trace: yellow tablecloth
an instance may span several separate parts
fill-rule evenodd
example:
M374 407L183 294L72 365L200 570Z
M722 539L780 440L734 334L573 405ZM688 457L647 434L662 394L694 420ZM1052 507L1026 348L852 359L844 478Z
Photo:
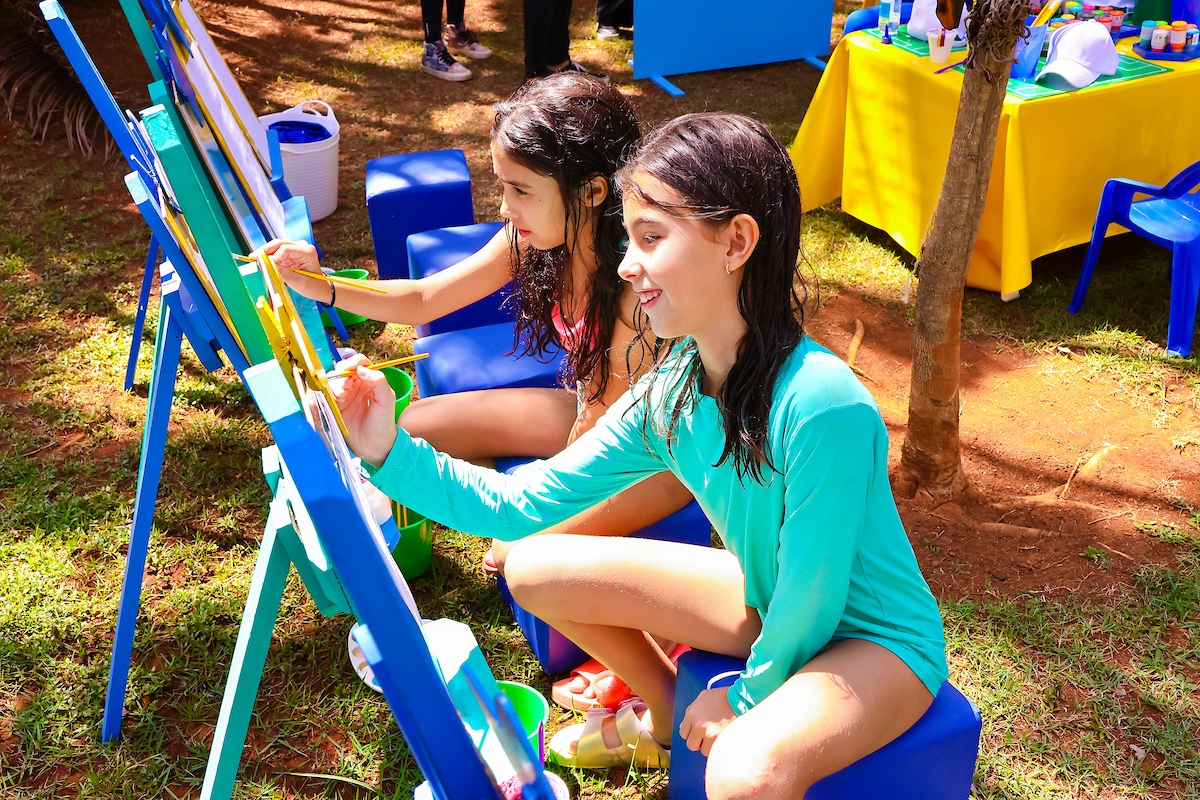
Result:
M982 226L967 277L968 285L1010 294L1032 283L1031 260L1089 240L1104 182L1110 177L1125 177L1161 185L1187 165L1200 160L1200 58L1189 62L1156 62L1173 69L1168 73L1031 100L1008 97L1004 104ZM890 234L907 252L917 255L942 185L963 77L957 69L935 76L932 63L859 31L844 38L835 49L790 151L798 172L805 211L841 197L844 211ZM1129 56L1134 39L1121 40L1118 50Z

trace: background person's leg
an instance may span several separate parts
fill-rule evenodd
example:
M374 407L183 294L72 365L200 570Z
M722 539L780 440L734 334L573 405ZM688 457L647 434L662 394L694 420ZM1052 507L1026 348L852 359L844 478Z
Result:
M906 732L925 712L934 700L924 685L901 659L880 645L861 639L846 639L831 644L765 700L733 722L715 738L707 765L706 789L709 800L779 800L801 798L813 783L861 759Z
M547 75L551 70L551 64L557 65L558 62L550 60L549 44L557 0L523 0L525 79Z
M596 19L599 26L618 28L633 28L633 0L596 0Z
M432 44L442 39L442 12L444 0L421 0L422 21L424 34L424 42Z
M547 43L547 63L553 70L570 63L569 45L570 41L570 29L569 29L572 0L555 0L553 7L553 13Z

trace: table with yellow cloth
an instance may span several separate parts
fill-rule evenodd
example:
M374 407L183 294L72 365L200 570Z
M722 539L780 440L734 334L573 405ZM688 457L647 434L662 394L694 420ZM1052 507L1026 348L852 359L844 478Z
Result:
M1004 102L982 224L966 283L1010 297L1032 282L1031 260L1089 240L1104 182L1120 176L1160 186L1200 156L1200 59L1187 62L1154 62L1170 68L1171 72L1026 101L1009 94ZM907 251L917 256L941 189L964 75L956 68L936 76L938 66L861 31L842 38L832 55L790 152L797 169L805 211L839 198L845 212L890 234ZM1118 51L1129 56L1134 39L1120 40ZM1113 225L1108 234L1124 230Z

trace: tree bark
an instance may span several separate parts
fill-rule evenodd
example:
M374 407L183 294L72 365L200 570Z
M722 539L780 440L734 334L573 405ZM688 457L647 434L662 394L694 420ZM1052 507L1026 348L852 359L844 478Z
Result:
M902 449L900 482L911 492L926 491L935 502L945 502L962 494L969 486L962 469L959 441L959 398L961 315L965 279L982 219L999 123L1015 46L1029 8L1029 0L996 0L976 4L969 26L970 57L967 63L946 172L930 229L919 257L908 425Z

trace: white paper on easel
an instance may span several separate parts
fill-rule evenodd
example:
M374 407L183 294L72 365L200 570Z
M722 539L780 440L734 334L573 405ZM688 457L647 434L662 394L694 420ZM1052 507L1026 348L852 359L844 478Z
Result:
M178 4L180 17L188 34L193 37L198 52L215 78L233 113L253 147L260 162L266 170L270 169L269 149L264 128L252 110L244 93L218 50L202 20L198 16L188 0L181 0Z
M310 398L317 422L315 428L324 440L334 460L335 465L344 484L354 499L361 518L371 532L382 560L418 624L421 618L409 586L390 555L382 530L377 522L363 490L361 474L354 457L344 439L325 397L317 392L309 392L306 401Z

